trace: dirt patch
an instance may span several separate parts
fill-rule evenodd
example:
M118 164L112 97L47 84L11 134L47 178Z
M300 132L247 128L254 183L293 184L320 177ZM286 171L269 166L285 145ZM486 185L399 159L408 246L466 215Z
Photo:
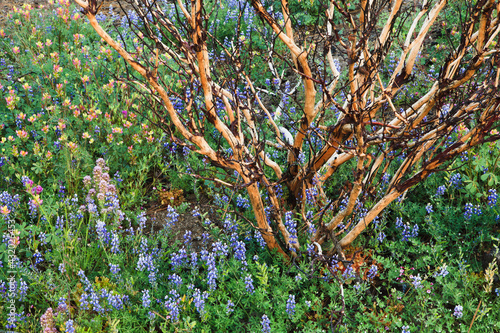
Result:
M170 244L172 245L176 243L181 244L184 242L186 233L190 231L191 245L193 250L198 252L209 243L212 243L208 238L210 225L214 223L219 224L218 219L209 199L205 197L198 200L193 196L186 199L182 205L175 208L175 210L168 206L158 201L152 202L147 210L148 222L147 221L146 233L155 233L167 227L172 234Z

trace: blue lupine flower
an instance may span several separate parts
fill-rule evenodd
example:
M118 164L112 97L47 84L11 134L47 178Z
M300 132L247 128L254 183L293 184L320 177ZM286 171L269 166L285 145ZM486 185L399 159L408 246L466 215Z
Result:
M402 241L408 241L409 237L411 237L410 227L406 224L404 224L402 232Z
M85 310L89 310L89 303L87 299L88 299L89 295L86 293L82 293L80 297L79 304L80 302L80 309Z
M110 272L114 275L118 274L121 269L120 269L119 265L111 264L110 262L109 266L110 268Z
M378 267L376 265L372 265L369 270L367 274L368 279L373 280L378 273Z
M440 270L439 272L435 272L434 276L436 277L439 276L444 277L450 273L447 270L447 266L445 265L443 265Z
M220 257L224 258L227 257L229 252L228 245L221 242L222 241L218 241L214 243L213 244L212 252L219 257Z
M148 239L146 237L142 237L141 239L140 250L141 253L146 254L148 251Z
M307 244L307 250L308 256L312 257L315 253L315 248L314 244Z
M21 280L19 288L19 301L23 301L24 297L27 295L28 287L27 283L21 278Z
M353 268L349 265L345 270L343 274L342 273L342 277L345 281L347 280L355 277L355 272Z
M192 210L192 216L195 217L201 217L201 214L198 207L194 207L196 208Z
M250 274L248 274L245 278L245 286L248 293L253 294L254 291L253 280Z
M464 216L465 220L470 220L473 214L473 207L472 203L466 203L465 208Z
M38 235L40 242L44 245L48 244L47 243L46 237L47 239L47 237L45 233L43 232L42 232Z
M459 188L462 182L462 177L460 173L456 173L450 177L449 183L455 187L455 188Z
M497 202L497 193L496 189L490 189L488 192L487 202L490 207L495 206Z
M66 333L75 333L74 322L73 320L69 319L70 320L66 321L65 325Z
M237 232L238 230L238 224L233 221L231 216L228 215L225 220L223 226L224 224L224 229L229 233ZM226 200L229 201L229 197L228 199L226 196L223 196L227 198Z
M207 259L208 273L207 278L210 291L211 290L215 290L217 287L217 275L218 271L216 266L215 263L215 258L213 254L214 253L210 253Z
M146 214L145 212L141 212L137 217L137 221L139 222L139 232L140 234L145 227L146 227L146 223L147 219Z
M119 247L119 240L118 236L114 231L112 236L111 243L111 253L116 254L120 252Z
M101 305L99 301L99 295L93 291L92 291L89 296L90 300L89 304L92 305L92 310L97 311L95 312L103 313L105 310ZM103 289L104 291L106 290L104 289Z
M64 217L57 216L56 219L56 226L55 224L56 229L61 230L63 230L64 226Z
M149 292L149 290L144 290L142 296L142 304L144 308L149 308L149 307L151 303Z
M149 273L148 277L151 284L154 285L156 282L156 276L157 268L155 267L152 254L148 254L144 255L143 253L139 254L139 259L137 263L137 270L142 271L146 268Z
M197 254L196 252L192 252L191 255L190 265L193 270L197 268L198 261Z
M181 277L178 275L176 274L172 274L168 276L169 280L178 288L182 285L183 281Z
M98 220L96 223L96 231L100 240L104 242L105 242L107 238L107 234L106 225L104 221Z
M209 254L210 254L206 249L202 249L200 252L200 257L202 261L208 261Z
M85 291L89 292L92 287L91 288L91 284L87 277L85 275L84 271L80 269L78 273L76 274L80 277L80 281L85 287Z
M460 154L461 161L463 162L467 162L469 159L468 155L468 151L464 151L464 152Z
M186 230L184 236L183 235L184 239L184 244L186 244L186 245L191 243L192 239L192 234L191 230Z
M420 275L416 275L418 276L411 276L409 277L413 280L412 283L413 285L416 289L424 287L421 285L422 281L422 277L421 279Z
M271 332L270 321L267 315L264 314L262 317L262 322L261 320L262 328L262 332L265 333L269 333Z
M411 232L411 233L410 237L414 237L413 238L418 236L419 228L418 224L415 224Z
M119 171L116 171L113 177L114 179L117 183L120 183L124 180L120 178L120 176Z
M9 194L9 193L5 191L1 193L0 194L0 202L2 206L7 206L10 211L10 213L5 216L7 218L16 211L20 204L20 198L19 194L13 195Z
M251 207L250 204L249 199L246 198L241 196L242 195L238 195L238 197L236 199L236 203L237 207L244 209L247 209Z
M255 230L254 234L254 238L256 239L259 244L259 245L262 249L266 247L266 243L260 231L259 230Z
M398 229L404 226L403 221L401 217L397 217L396 220L395 224Z
M297 228L296 230L297 222L293 219L292 212L290 211L285 213L285 223L284 223L290 235L289 240L290 244L295 244L297 241Z
M234 258L242 262L246 260L246 252L245 243L241 241L236 241L234 244L233 248L234 250Z
M306 203L310 205L315 205L316 201L316 198L318 194L318 190L316 187L312 187L306 190Z
M203 295L197 287L194 291L193 298L193 302L199 314L202 316L205 314L205 301L208 297L209 295L207 291L203 291Z
M232 313L234 310L234 308L235 304L230 300L228 300L226 307L226 314Z
M180 311L177 300L173 297L169 296L166 296L165 306L170 315L171 319L171 322L174 322L178 320L179 315Z
M183 265L187 258L187 253L185 249L183 248L182 248L177 252L172 253L171 258L171 263L173 267L172 268L174 269Z
M408 325L406 325L402 327L402 332L400 333L411 333L411 332Z
M291 317L293 317L295 313L295 305L296 307L295 295L290 294L286 304L286 310L287 314Z
M174 208L169 205L167 208L166 221L167 221L166 225L170 227L171 227L176 223L177 223L179 215Z
M433 207L429 202L426 207L425 206L427 213L427 214L431 214L431 213L435 211L433 211Z
M44 261L44 259L41 253L40 253L37 249L33 255L33 258L35 258L35 265L36 265Z
M463 315L463 307L460 305L456 305L458 306L455 306L453 315L458 319L462 317Z
M438 187L436 194L437 197L438 195L438 197L443 195L444 194L446 190L446 186L444 185L442 185Z

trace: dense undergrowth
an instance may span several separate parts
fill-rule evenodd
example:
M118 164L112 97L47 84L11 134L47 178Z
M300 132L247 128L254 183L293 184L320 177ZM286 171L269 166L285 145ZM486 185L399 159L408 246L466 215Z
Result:
M147 98L116 79L126 73L123 61L98 38L82 16L64 1L36 11L29 6L14 10L7 26L0 30L0 229L3 235L0 247L0 326L19 332L223 332L316 332L329 331L343 314L339 332L500 332L500 286L493 256L499 243L497 194L500 152L496 142L462 155L445 173L437 174L393 204L346 254L351 264L328 262L309 244L290 265L266 251L261 237L244 221L252 216L246 196L188 176L194 168L212 168L188 149L175 144L153 125L151 115L144 106ZM218 216L214 221L193 202L168 210L166 224L156 233L142 207L157 199L160 190L169 188L208 198L219 206L210 216ZM179 210L191 212L205 230L199 248L193 246L192 234L186 232L183 243L175 243L170 227L179 220ZM296 229L299 219L289 211L286 226ZM467 132L467 124L462 124L455 135ZM337 184L331 184L328 193L335 193ZM126 43L138 43L129 34ZM307 206L313 214L314 199ZM219 31L230 35L231 28Z

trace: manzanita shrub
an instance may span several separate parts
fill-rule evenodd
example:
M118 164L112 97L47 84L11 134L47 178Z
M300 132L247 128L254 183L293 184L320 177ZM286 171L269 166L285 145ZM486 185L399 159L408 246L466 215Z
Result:
M131 75L121 58L103 42L77 10L65 1L35 9L28 5L13 10L5 27L0 28L0 217L0 327L17 332L212 332L320 332L334 330L341 332L488 332L500 330L500 289L495 252L498 242L499 209L497 204L499 145L494 142L468 151L455 160L445 172L430 176L427 182L406 193L373 221L362 240L344 250L345 259L306 242L288 262L268 249L259 229L251 227L253 214L249 198L240 188L227 188L209 179L216 166L201 158L176 139L178 133L161 128L162 120L154 117L154 108L159 106L158 100L119 78ZM198 198L207 197L211 203L189 202L178 208L168 206L161 226L141 207L156 198L153 189L173 185ZM103 27L121 24L121 42L140 49L140 36L135 36L127 18L102 14L97 18ZM172 232L188 215L204 228L198 240L188 231L180 237ZM283 223L292 236L302 229L303 213L290 210L283 215ZM314 216L319 205L314 192L308 191L304 205L304 216ZM219 30L229 36L235 27L234 20L227 20ZM281 204L286 205L288 193L285 185L276 189ZM461 124L452 137L468 135L469 124ZM332 183L324 191L335 194L344 185ZM391 179L381 176L379 192L385 191ZM338 179L350 180L349 168L342 169ZM224 13L237 10L233 3L223 3ZM358 214L366 213L366 208L356 202ZM286 160L286 154L280 150L275 157ZM172 80L180 89L187 83ZM417 83L412 94L422 94Z
M361 1L329 0L310 3L318 10L315 24L302 28L299 17L302 11L285 0L275 9L271 0L229 1L223 4L201 0L171 3L145 0L125 0L119 3L132 7L132 13L126 16L133 34L139 38L139 53L136 46L124 43L120 30L102 26L98 19L99 5L97 0L75 0L98 35L123 58L132 74L117 77L144 91L155 104L151 109L159 119L158 126L173 139L203 157L217 168L209 179L227 187L245 189L249 197L256 224L269 248L275 249L288 260L313 242L318 247L335 248L338 255L369 227L390 204L433 174L447 168L462 154L500 138L494 130L500 119L498 91L498 1L467 1L462 5L442 1L427 1L412 9L402 0ZM444 50L445 57L438 60L430 83L415 85L415 73L422 71L420 53ZM341 190L326 194L327 183L335 183L346 174L351 174ZM303 216L297 228L286 224L286 214L291 210ZM232 15L235 19L229 23L235 30L231 33L217 34L222 22ZM429 41L435 33L447 39L446 45L438 44L434 48ZM459 17L453 23L451 36L442 28L449 16ZM306 214L308 201L316 206L312 216ZM287 203L280 199L281 186L286 186ZM468 130L462 135L456 134L462 126Z

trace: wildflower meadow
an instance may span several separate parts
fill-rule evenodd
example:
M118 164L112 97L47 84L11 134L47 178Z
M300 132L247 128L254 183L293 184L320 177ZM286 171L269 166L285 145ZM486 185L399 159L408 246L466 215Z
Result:
M324 196L335 197L331 207L321 202L314 188L304 190L304 202L300 209L293 208L291 191L281 182L273 190L283 209L283 225L291 245L279 240L280 247L291 249L288 257L277 255L277 249L270 249L256 223L251 199L243 186L225 186L232 180L243 176L214 163L180 140L181 134L166 116L160 118L157 111L162 105L157 95L139 81L125 60L98 35L78 6L67 0L49 1L46 5L14 7L0 33L0 327L6 332L304 332L500 332L500 282L499 278L500 214L498 199L500 168L500 142L492 140L463 152L442 169L397 198L370 223L364 233L343 249L344 258L335 255L335 249L308 240L320 227L322 218L350 205L349 195L338 196L355 178L350 168L339 169L339 175L325 186ZM440 17L445 34L436 34L431 53L417 56L421 67L403 96L391 101L398 107L423 94L439 75L436 63L443 59L448 39L458 38L452 19ZM261 20L249 9L240 14L245 1L219 1L218 30L210 31L230 43L252 44L251 27ZM145 52L139 18L133 11L123 16L106 6L96 17L115 39L133 50L138 63ZM184 102L189 77L178 74L173 69L160 73L172 88L176 113L202 107ZM396 164L386 168L371 194L375 203L391 185L391 178L399 169L405 156L393 156ZM317 1L289 1L301 11L300 26L306 30L321 13ZM370 211L367 203L357 200L351 217L337 230L349 230ZM458 140L470 134L474 122L463 122L452 128L448 140ZM264 90L272 91L278 82L264 75L252 77ZM286 150L262 151L280 162L291 158ZM176 7L168 1L161 2L167 16L175 19ZM388 55L385 70L396 68L395 53ZM234 34L236 21L243 21L243 37ZM213 142L221 142L222 135L207 127ZM264 209L270 222L274 213L270 204ZM163 54L150 62L170 61ZM283 108L293 108L291 99L282 102ZM498 128L490 128L487 135L498 136ZM261 192L264 204L271 202L266 193ZM220 155L232 156L229 146ZM317 137L308 143L312 147L319 141ZM282 101L274 91L270 98ZM257 54L242 55L258 58Z

